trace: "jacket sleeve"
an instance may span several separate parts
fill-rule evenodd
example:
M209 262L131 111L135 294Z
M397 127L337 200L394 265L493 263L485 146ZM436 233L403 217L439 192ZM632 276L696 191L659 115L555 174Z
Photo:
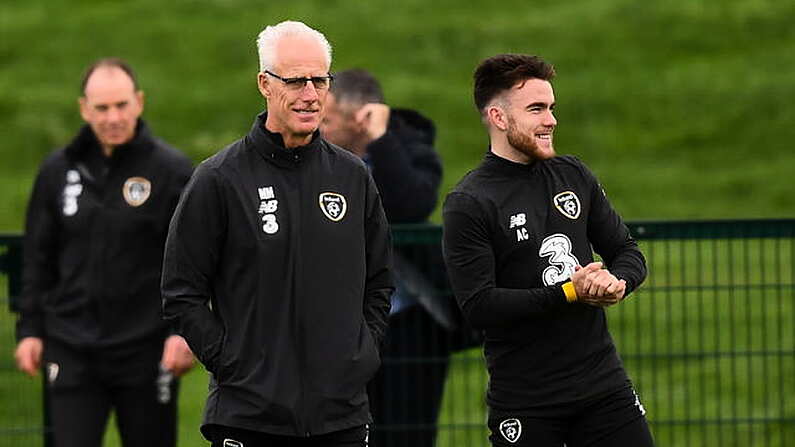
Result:
M591 208L588 218L588 238L596 252L602 257L608 270L619 279L624 279L627 283L625 297L638 287L646 277L647 272L645 259L636 242L632 237L628 228L609 202L602 188L593 174L585 166L581 165L584 174L591 187Z
M372 174L381 194L384 209L391 223L414 223L426 221L435 208L442 175L442 165L438 155L433 147L421 141L403 139L394 131L388 130L383 136L368 145L367 151L372 167Z
M182 193L185 189L187 184L191 177L193 170L192 162L186 157L180 157L173 161L171 178L169 184L169 189L170 199L166 211L165 226L164 230L167 234L171 219L173 215ZM168 335L180 335L172 322L168 327Z
M193 171L193 167L189 159L180 157L180 158L174 161L174 165L172 169L172 174L169 188L171 200L168 207L169 219L173 217L173 213L178 203L180 197L192 175Z
M363 311L365 320L377 346L381 346L387 329L387 320L390 309L390 297L394 289L391 268L392 264L391 253L391 233L382 207L380 198L373 179L368 175L367 186L365 232L366 278Z
M443 211L443 253L453 291L465 317L473 329L482 329L507 325L558 310L567 303L561 285L553 285L539 288L521 289L501 288L496 286L496 265L488 216L471 196L454 192L447 196Z
M194 353L210 372L215 372L224 334L224 327L210 307L213 300L213 281L223 244L226 227L226 211L220 188L220 180L213 170L201 165L196 171L187 185L170 223L164 256L162 280L163 315L165 319L171 320L176 331L185 338Z
M55 213L57 208L57 195L48 184L51 180L43 167L37 175L27 210L23 250L22 292L19 301L19 317L16 328L16 336L18 341L26 337L44 337L43 318L43 308L46 296L56 286L59 274L57 262L58 258L58 247L59 227Z

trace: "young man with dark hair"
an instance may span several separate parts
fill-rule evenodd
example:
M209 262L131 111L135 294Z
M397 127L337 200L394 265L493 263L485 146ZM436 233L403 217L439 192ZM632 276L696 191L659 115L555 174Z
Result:
M91 64L81 81L80 112L86 124L67 147L52 154L41 166L27 210L23 284L17 333L16 363L21 370L33 376L44 365L54 444L60 447L100 447L111 407L114 411L124 447L173 447L176 443L177 382L173 379L193 367L193 356L182 336L173 335L161 317L159 285L163 250L169 222L181 192L192 172L191 160L151 134L141 117L144 93L138 89L131 67L119 58L107 58Z
M555 99L551 83L555 73L552 66L536 56L508 54L485 59L475 72L474 100L489 134L490 148L479 167L465 176L446 199L444 207L444 254L454 292L469 323L485 331L485 353L490 377L488 393L490 440L494 446L598 446L602 447L651 446L653 442L644 416L645 412L625 372L606 325L604 308L618 303L641 284L646 274L645 260L619 215L613 210L595 176L576 157L556 155L553 145ZM593 262L592 246L605 262Z

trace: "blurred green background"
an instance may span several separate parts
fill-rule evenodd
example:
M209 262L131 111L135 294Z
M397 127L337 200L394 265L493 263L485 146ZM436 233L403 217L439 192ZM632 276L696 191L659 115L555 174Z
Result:
M247 131L264 104L255 87L257 61L254 39L263 26L287 19L301 20L325 33L334 47L334 71L358 66L370 70L381 80L390 105L415 108L434 120L439 128L437 146L446 167L441 197L481 158L488 142L471 101L471 74L481 59L504 51L539 54L556 66L556 150L580 157L597 173L615 206L628 219L697 219L739 217L793 217L795 198L787 185L795 172L795 106L795 2L768 0L690 0L658 1L606 0L469 2L404 0L271 2L238 0L106 1L29 0L0 2L0 232L21 233L25 207L37 166L50 151L69 142L81 122L77 110L78 83L84 67L97 57L118 56L127 59L136 69L147 100L144 116L156 133L199 162ZM198 369L184 382L181 445L200 445L196 427L207 380Z
M147 99L144 115L158 134L199 161L246 132L263 103L254 85L257 62L254 39L263 26L290 18L304 21L324 32L335 47L333 69L363 67L373 71L382 82L390 104L416 108L434 120L439 128L438 146L446 168L442 196L480 159L488 143L471 101L471 74L481 59L503 51L539 54L556 65L557 118L556 147L559 153L577 154L598 174L616 207L629 219L658 219L792 216L795 203L788 181L794 170L795 110L795 2L768 0L684 0L656 2L625 0L578 0L551 3L506 0L499 3L421 0L352 2L335 1L273 2L233 0L113 1L30 0L0 4L0 151L0 231L19 232L35 169L47 153L69 141L80 123L76 101L81 72L92 59L112 55L124 57L136 68Z

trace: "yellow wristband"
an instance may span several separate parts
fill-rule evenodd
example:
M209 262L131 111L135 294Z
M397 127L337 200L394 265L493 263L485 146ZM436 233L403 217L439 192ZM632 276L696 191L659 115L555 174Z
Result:
M577 296L575 288L572 282L568 281L561 286L564 292L567 302L571 303L577 301Z

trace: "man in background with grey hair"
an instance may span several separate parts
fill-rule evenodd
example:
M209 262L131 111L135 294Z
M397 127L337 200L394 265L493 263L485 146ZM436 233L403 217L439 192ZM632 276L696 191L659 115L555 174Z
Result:
M388 336L382 353L386 361L368 388L374 423L371 439L377 447L401 446L432 447L435 441L437 416L441 405L451 350L460 338L461 316L454 297L437 291L449 289L439 245L402 244L395 248L393 256L396 290L392 297ZM413 224L427 222L436 204L442 176L442 162L434 147L436 130L432 121L415 110L391 107L386 104L380 82L365 69L350 69L335 73L321 129L324 138L358 155L368 165L382 198L385 212L391 224Z
M392 288L389 230L377 189L363 162L356 156L323 140L318 131L330 85L331 48L323 34L301 23L289 21L266 27L257 40L260 62L257 84L269 110L258 115L250 132L201 164L185 190L171 223L166 247L162 285L164 312L212 375L202 432L217 447L244 447L269 445L364 446L368 443L369 405L365 387L380 365L380 344L384 335Z

